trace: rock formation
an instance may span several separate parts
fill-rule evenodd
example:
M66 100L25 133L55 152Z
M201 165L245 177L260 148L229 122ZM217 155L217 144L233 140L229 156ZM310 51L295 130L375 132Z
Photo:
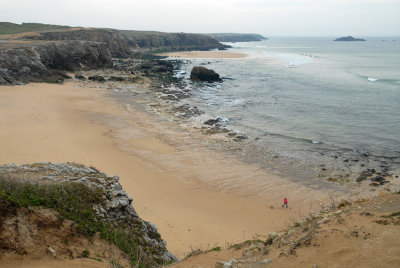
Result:
M82 41L64 41L62 42L55 42L33 45L26 47L6 48L0 49L0 85L8 85L31 82L39 82L44 81L53 82L62 81L66 76L63 71L73 71L83 69L103 68L112 66L111 54L107 46L102 43Z
M38 40L82 40L100 42L105 43L114 57L125 57L130 55L131 51L146 50L199 50L222 49L229 47L220 43L216 40L208 36L199 34L177 33L150 32L130 31L121 31L109 29L78 29L80 30L58 31L43 32L38 35L29 36L28 38Z
M212 82L222 82L222 80L219 75L218 73L211 69L208 69L202 66L194 66L191 72L190 79L193 81L206 81L211 83Z
M100 194L100 201L94 203L92 208L98 219L103 222L126 230L134 233L138 236L136 240L144 253L150 258L156 260L166 262L177 260L175 256L167 250L166 244L161 238L155 225L140 218L132 205L133 198L125 192L119 182L119 176L109 176L95 169L76 164L69 163L61 164L53 164L46 162L36 164L19 166L13 165L4 165L0 166L0 179L4 180L5 177L21 178L30 178L22 183L56 184L60 185L77 184L81 184ZM0 213L0 229L10 234L10 230L5 230L6 226L2 223L7 222L7 213ZM0 255L2 250L13 250L13 247L2 247L6 244L11 244L7 242L9 238L0 236ZM9 206L14 207L15 205L4 199L2 193L7 195L7 189L0 188L0 202L8 202ZM19 251L23 253L22 243ZM61 222L57 222L61 226L65 225ZM37 239L32 235L31 240ZM5 185L3 182L0 186Z
M211 33L206 35L210 36L220 42L243 42L258 41L267 40L269 39L259 34L248 34L230 33Z
M346 36L348 37L343 37L335 39L334 41L367 41L364 39L358 39L351 36Z

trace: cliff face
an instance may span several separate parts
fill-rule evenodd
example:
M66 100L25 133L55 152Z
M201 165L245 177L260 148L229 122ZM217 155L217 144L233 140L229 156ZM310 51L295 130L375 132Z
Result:
M199 50L222 49L226 48L227 46L221 44L216 40L209 36L197 34L175 33L149 32L126 31L122 31L106 29L79 29L81 30L59 31L43 32L36 36L31 36L28 38L38 40L81 40L99 42L105 43L108 48L114 57L127 57L132 51L145 50Z
M100 42L105 44L105 45L110 51L113 56L120 57L124 57L128 55L130 51L128 40L117 31L105 30L92 30L80 29L82 30L66 31L59 31L43 32L36 36L32 36L28 37L29 39L42 40L64 40L62 41L71 40L89 41L96 42Z
M85 236L92 235L99 233L101 238L120 248L131 263L136 262L139 267L153 267L177 260L175 256L167 250L166 244L161 238L156 226L140 218L132 206L133 198L125 192L119 182L119 176L109 176L95 169L72 163L60 164L53 164L45 162L29 165L0 165L0 207L3 202L10 207L17 207L19 212L26 212L26 208L39 212L26 219L29 229L21 238L21 232L18 232L19 222L12 214L0 209L0 257L3 253L32 254L38 251L46 252L50 242L42 237L49 237L53 240L52 248L60 254L67 252L66 256L71 257L74 250L71 245L58 243L66 239L73 241L78 234ZM48 214L54 215L55 221L49 221L49 217L40 217L42 222L28 219L37 218L44 209L48 210ZM66 232L45 233L52 227L69 230ZM31 229L40 231L40 237L38 232L32 232ZM82 214L76 212L81 210Z
M269 39L259 34L249 34L231 33L212 33L207 35L215 39L220 42L243 42L258 41L267 40Z
M21 83L45 81L54 82L64 77L62 70L71 71L82 69L86 69L108 67L112 66L111 54L107 46L102 43L79 41L65 41L61 42L56 42L33 45L28 47L10 48L0 49L0 85L9 85Z
M185 50L200 50L221 49L225 49L229 47L225 45L221 44L216 40L208 36L199 34L177 33L150 33L146 34L124 34L125 38L129 41L129 45L134 48L139 49L163 49L180 51Z

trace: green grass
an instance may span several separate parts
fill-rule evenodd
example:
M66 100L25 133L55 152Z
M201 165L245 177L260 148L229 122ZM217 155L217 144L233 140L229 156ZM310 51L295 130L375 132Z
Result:
M75 183L57 184L39 184L27 182L20 182L0 177L0 199L7 199L21 207L32 207L39 206L53 209L59 213L61 219L68 219L74 221L77 229L80 234L84 235L90 239L97 233L104 239L115 245L127 255L130 261L132 266L141 267L151 267L162 264L160 260L149 259L142 249L146 248L147 252L152 252L152 249L144 242L139 242L139 237L141 229L134 225L128 226L116 226L102 222L96 215L93 209L93 205L101 202L102 191L96 191L89 188L82 184ZM83 254L89 256L88 251Z
M206 251L209 252L216 252L221 251L221 247L217 246L217 247L212 248Z
M28 23L16 24L8 22L0 22L0 34L13 34L26 32L37 31L41 31L66 29L70 28L69 26L51 25L47 24L35 23Z

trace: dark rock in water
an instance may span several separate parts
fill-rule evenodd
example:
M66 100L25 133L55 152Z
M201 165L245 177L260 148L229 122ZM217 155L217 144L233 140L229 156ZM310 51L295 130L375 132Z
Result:
M96 76L89 76L88 79L92 81L105 82L106 80L104 77L99 75L94 75Z
M221 118L217 118L215 119L210 119L204 122L205 125L209 125L211 126L218 123L222 122Z
M356 182L361 182L368 179L369 178L374 175L375 171L375 169L369 169L362 171L359 176L358 178L357 176Z
M222 82L222 80L219 75L219 74L214 71L215 70L204 68L206 67L198 66L194 66L191 72L190 79L193 81L202 81L211 82Z
M358 39L351 36L346 36L348 37L343 37L335 39L334 41L367 41L364 39Z
M238 136L237 134L233 140L236 141L241 141L249 138L247 136L243 134L239 134Z

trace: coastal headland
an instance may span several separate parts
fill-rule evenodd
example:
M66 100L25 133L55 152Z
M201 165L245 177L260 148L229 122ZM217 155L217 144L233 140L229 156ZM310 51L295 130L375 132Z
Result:
M245 135L219 126L221 118L209 119L197 127L184 127L183 118L203 114L199 109L180 103L192 93L175 73L182 61L165 57L234 59L244 58L245 54L205 50L223 50L229 47L208 36L195 34L125 31L107 29L75 28L36 24L3 24L0 28L0 130L0 169L10 174L0 174L12 180L18 175L18 182L24 184L35 174L50 186L73 181L65 189L77 182L95 191L84 189L95 196L87 201L102 200L103 206L94 205L88 209L104 220L110 214L130 230L132 221L140 227L130 233L139 234L137 241L142 249L135 260L150 258L152 262L144 267L167 265L178 267L238 267L242 264L259 267L274 267L310 265L316 263L329 265L337 258L343 258L338 264L376 264L372 259L355 263L356 255L372 256L371 251L384 258L385 267L397 267L400 262L393 240L399 235L399 183L396 176L369 169L359 175L354 183L347 178L323 178L305 183L289 179L271 167L261 167L255 163L244 161L233 152L217 150L218 141L234 143L239 152L241 141L248 139ZM7 186L0 190L1 211L0 224L0 264L24 267L49 267L86 264L90 267L119 267L108 254L91 256L89 252L109 251L118 254L133 254L115 238L119 233L104 236L116 246L101 247L104 242L94 235L99 232L108 233L107 220L90 229L92 237L79 248L82 254L57 255L52 245L48 244L45 257L31 255L4 242L10 236L6 226L19 226L15 215L23 215L24 222L34 211L64 228L65 219L47 210L54 202L44 202L48 207L37 206L37 199L17 199L18 191L7 189L8 181L1 177L0 183ZM58 247L67 247L71 241L59 238ZM72 224L71 232L82 232L82 226ZM321 257L321 253L330 248L330 240L336 249ZM123 256L123 265L137 265ZM289 198L289 208L282 206L283 197ZM172 265L176 260L173 254L183 261ZM42 221L35 221L40 228ZM78 263L75 258L85 260Z

